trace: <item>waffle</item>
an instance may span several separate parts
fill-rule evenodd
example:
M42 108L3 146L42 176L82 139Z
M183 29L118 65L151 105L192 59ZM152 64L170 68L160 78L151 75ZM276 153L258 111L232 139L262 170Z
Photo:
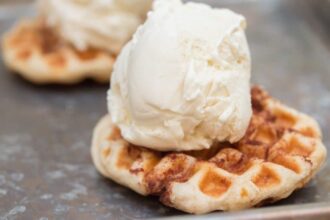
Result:
M105 116L95 128L92 145L92 155L95 166L105 176L143 195L159 195L162 203L186 212L200 214L218 210L228 211L247 208L273 202L287 197L295 190L302 187L313 177L325 160L326 156L326 149L321 141L321 133L317 123L313 119L286 106L271 97L259 87L253 87L252 92L253 115L245 136L236 144L224 143L217 143L207 150L183 152L158 152L142 147L133 145L127 142L121 137L120 130L112 124L110 115Z
M89 49L85 51L79 51L69 44L60 39L51 29L47 28L42 19L36 19L23 21L19 23L10 31L5 35L2 42L3 52L3 58L6 65L11 69L30 81L39 84L51 83L66 84L73 84L88 78L94 79L99 82L108 82L115 58L115 57L107 52L95 49Z

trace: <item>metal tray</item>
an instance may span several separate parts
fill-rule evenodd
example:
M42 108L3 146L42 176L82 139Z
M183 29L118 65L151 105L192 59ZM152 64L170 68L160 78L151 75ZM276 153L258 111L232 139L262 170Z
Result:
M92 164L89 151L92 130L98 119L106 113L106 93L108 85L102 86L88 81L76 86L35 86L10 73L1 62L0 70L0 219L81 219L144 219L149 218L180 219L288 219L330 219L330 166L325 166L320 174L306 187L296 192L287 199L267 207L231 213L216 212L208 215L194 217L163 206L154 197L143 197L110 181L103 178L97 173ZM274 96L286 103L315 117L322 126L325 144L330 147L330 63L329 38L324 36L325 32L329 33L330 27L318 21L317 12L310 13L316 7L310 7L307 0L296 1L276 0L253 1L213 0L207 2L215 6L230 8L245 15L248 21L247 33L253 57L253 82L263 85ZM16 20L33 14L32 5L29 1L2 0L0 4L0 31L2 35Z

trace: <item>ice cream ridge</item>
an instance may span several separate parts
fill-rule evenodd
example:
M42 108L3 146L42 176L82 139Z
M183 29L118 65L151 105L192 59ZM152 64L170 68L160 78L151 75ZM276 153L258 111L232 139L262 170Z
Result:
M159 151L178 151L208 149L216 142L237 142L244 136L252 115L250 88L251 60L245 33L246 22L244 17L226 9L213 9L205 4L191 3L184 4L179 0L157 0L145 23L140 27L131 40L123 49L116 62L111 81L111 88L108 93L108 106L112 121L119 128L124 139L133 144Z

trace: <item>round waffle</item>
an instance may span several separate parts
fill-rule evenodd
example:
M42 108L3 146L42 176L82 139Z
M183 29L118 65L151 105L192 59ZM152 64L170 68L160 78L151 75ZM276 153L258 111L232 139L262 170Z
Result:
M93 79L99 82L109 82L109 77L116 57L107 52L95 49L90 49L86 51L79 51L58 37L51 29L47 28L42 19L35 19L37 20L25 21L19 23L10 31L5 35L2 42L3 52L3 58L6 65L11 69L32 82L40 84L47 83L72 84L83 80L87 78Z
M252 92L253 114L248 130L242 140L235 144L223 143L216 144L207 150L183 152L158 152L130 144L121 137L120 130L112 124L110 115L105 116L98 124L95 129L92 145L92 156L97 169L105 176L143 195L159 195L161 200L164 204L186 212L198 214L210 212L216 210L238 210L276 201L287 197L295 190L302 187L312 178L322 165L326 157L326 149L321 141L321 132L316 122L309 117L285 106L273 98L269 97L267 93L258 87L253 87Z

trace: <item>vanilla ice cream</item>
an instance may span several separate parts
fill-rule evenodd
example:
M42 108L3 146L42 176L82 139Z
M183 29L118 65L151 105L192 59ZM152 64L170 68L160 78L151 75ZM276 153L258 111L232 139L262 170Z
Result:
M154 5L154 10L150 13L144 25L140 27L134 37L124 48L116 62L111 82L111 89L108 94L108 106L113 122L118 125L125 139L134 144L161 151L174 150L174 151L193 150L209 148L216 141L224 141L235 142L242 138L246 131L252 114L250 91L250 54L244 31L246 24L244 17L226 9L213 9L207 5L196 3L183 4L180 0L157 0Z
M84 50L91 47L108 50L110 52L115 54L119 53L124 44L130 39L137 28L144 21L147 11L151 10L152 0L39 0L39 7L40 14L46 18L47 25L57 30L62 38L73 44L78 50Z

